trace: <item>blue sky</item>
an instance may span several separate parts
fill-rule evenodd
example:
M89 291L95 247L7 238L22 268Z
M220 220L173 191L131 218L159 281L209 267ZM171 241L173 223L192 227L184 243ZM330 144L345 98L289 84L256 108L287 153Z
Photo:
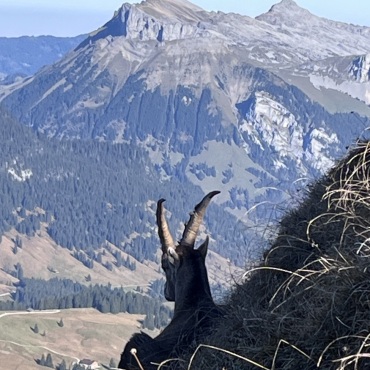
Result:
M13 37L25 35L39 35L72 36L93 31L110 19L115 11L125 2L136 3L141 1L107 0L0 0L0 36ZM295 0L298 5L309 10L313 14L335 20L362 25L370 26L370 0L358 0L354 1L344 0ZM192 0L193 3L207 10L220 10L224 12L235 12L253 17L269 10L272 5L279 2L279 0Z

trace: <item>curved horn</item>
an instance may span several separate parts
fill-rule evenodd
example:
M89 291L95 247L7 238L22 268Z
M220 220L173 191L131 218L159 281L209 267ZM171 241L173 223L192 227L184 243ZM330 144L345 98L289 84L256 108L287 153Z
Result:
M160 199L157 203L157 207L156 216L158 228L158 233L160 240L162 248L162 253L167 253L168 248L174 248L175 245L168 226L164 213L164 209L163 204L165 200L166 199Z
M189 246L193 246L195 242L198 231L203 219L207 207L214 196L220 193L220 191L214 191L207 194L197 206L196 204L194 211L191 215L189 222L186 225L180 244Z

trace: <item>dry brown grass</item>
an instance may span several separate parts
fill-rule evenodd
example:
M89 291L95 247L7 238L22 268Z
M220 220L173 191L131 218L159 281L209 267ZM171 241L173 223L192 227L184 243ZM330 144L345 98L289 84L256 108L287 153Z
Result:
M188 362L188 369L259 369L309 370L313 369L358 370L370 369L370 177L370 144L366 142L359 144L325 176L309 188L306 197L296 209L288 213L281 221L278 235L258 266L245 273L245 283L235 287L227 303L227 313L215 332L206 342L197 348ZM179 362L175 367L183 367Z
M114 266L111 272L99 263L94 263L94 269L89 269L74 258L69 250L56 245L43 227L39 233L33 237L28 237L13 230L4 234L0 246L1 253L0 266L0 295L14 290L12 286L16 279L4 271L13 271L16 264L20 263L24 271L25 277L31 277L49 279L54 277L70 279L85 284L91 284L84 278L89 275L92 279L91 283L104 285L109 283L114 286L141 287L145 290L152 280L163 278L163 273L158 271L159 265L151 261L142 262L136 261L136 270L132 271L123 267L117 268L114 264L115 258L108 252L103 257L103 262L110 261ZM225 258L212 251L209 254L209 277L211 283L220 283L225 286L231 286L233 276L240 276L241 270L229 264ZM18 249L18 254L13 254L14 240L16 236L21 237L23 247ZM58 273L51 272L48 268L56 269ZM112 250L118 249L113 245L109 245ZM127 258L126 254L122 252L122 257Z
M14 265L19 262L22 266L25 276L45 279L49 279L55 277L72 279L81 283L85 283L85 277L90 274L92 278L92 283L106 284L110 282L114 286L128 285L139 286L145 286L152 280L161 278L161 274L158 271L158 266L154 263L142 264L136 261L137 271L131 271L123 267L119 268L113 267L113 271L110 271L101 265L95 262L93 270L88 268L74 258L69 250L56 245L43 228L36 237L27 237L12 230L4 235L0 248L2 253L2 257L0 261L0 268L10 270L14 270ZM14 255L13 250L14 245L13 240L17 234L22 240L24 246L18 249L18 253ZM6 284L10 280L9 275L5 276L0 276L0 283ZM104 262L108 261L113 262L116 260L108 252ZM48 267L53 268L59 272L56 274L50 271ZM126 255L122 253L125 259Z

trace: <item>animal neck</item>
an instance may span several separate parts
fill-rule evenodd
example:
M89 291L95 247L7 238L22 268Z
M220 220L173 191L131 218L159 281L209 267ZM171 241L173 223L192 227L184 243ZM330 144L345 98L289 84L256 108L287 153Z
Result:
M195 266L183 266L181 276L177 276L176 281L176 295L174 313L175 316L185 311L192 310L192 311L205 306L213 306L214 304L211 294L207 273L205 266L197 265Z

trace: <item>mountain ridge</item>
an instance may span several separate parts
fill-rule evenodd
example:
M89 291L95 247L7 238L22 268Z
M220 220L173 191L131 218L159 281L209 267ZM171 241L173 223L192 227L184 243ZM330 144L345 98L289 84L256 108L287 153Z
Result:
M59 59L85 39L85 34L73 37L68 37L40 36L36 37L30 36L14 37L10 38L6 37L0 37L0 84L9 84L20 78L32 75L45 65L50 65Z
M339 117L327 115L317 103L299 92L289 79L296 78L294 69L307 60L322 59L329 55L342 58L349 46L360 55L366 38L366 49L370 52L369 39L362 34L355 35L357 42L348 39L336 56L338 46L323 42L323 46L312 50L311 45L297 48L311 38L310 29L303 35L288 33L264 21L238 15L203 11L189 5L184 9L185 18L196 14L182 24L179 19L165 18L164 4L170 4L176 12L180 12L179 1L143 1L139 5L124 4L111 20L60 61L44 69L24 83L12 86L3 94L2 101L21 122L52 137L82 139L95 139L111 142L135 142L147 151L154 164L160 168L162 179L170 179L181 168L194 183L206 189L214 179L214 188L223 187L229 193L241 191L249 181L260 191L257 179L247 170L236 175L224 161L216 177L206 175L207 171L201 171L203 158L209 158L206 148L218 149L218 143L224 143L224 151L237 153L238 161L251 160L258 169L264 161L264 170L275 178L274 164L291 172L291 178L319 173L341 153L339 137L349 141L352 136L343 135L330 121L337 122ZM294 160L291 148L280 153L273 144L280 124L287 125L285 134L289 136L298 127L302 129L298 142L287 137L281 142L289 146L293 142L301 147L298 173L289 168ZM325 24L326 40L337 37L337 30L332 23L302 10L293 1L285 1L271 8L268 14L289 16L291 12L302 12L317 20L317 25ZM250 156L253 151L268 153L274 148L271 160ZM250 186L245 208L255 198ZM354 117L349 109L342 119L347 121ZM356 124L360 134L366 124L365 120ZM157 3L162 6L156 18L153 10ZM309 83L313 73L300 77ZM278 110L266 110L266 101ZM297 99L304 99L301 103L307 111L302 111ZM325 148L331 143L336 149ZM319 64L313 60L313 70ZM351 28L343 33L352 34ZM285 121L286 114L292 118ZM250 28L257 32L246 32Z
M139 4L124 4L118 11L112 20L106 23L102 29L81 44L85 45L91 41L97 40L98 36L122 36L133 40L162 42L186 39L190 37L205 38L215 41L217 39L222 40L229 46L240 44L255 49L255 53L251 53L250 58L256 62L261 62L269 64L274 63L271 52L282 44L290 52L287 56L274 62L289 64L307 61L313 58L317 60L336 55L357 54L369 53L368 40L370 33L369 27L350 25L315 16L292 1L283 1L273 6L268 12L254 18L238 15L233 13L211 12L189 8L191 16L187 17L188 11L180 12L177 4L175 13L168 13L164 9L170 8L174 3L170 0L159 1L144 1ZM340 39L339 46L328 35L333 34ZM316 34L321 43L316 43L312 38L311 34ZM166 4L159 9L155 8L156 4ZM329 32L323 32L319 30L329 27ZM349 42L350 35L354 40ZM256 49L255 44L262 50ZM300 21L293 21L298 17Z

